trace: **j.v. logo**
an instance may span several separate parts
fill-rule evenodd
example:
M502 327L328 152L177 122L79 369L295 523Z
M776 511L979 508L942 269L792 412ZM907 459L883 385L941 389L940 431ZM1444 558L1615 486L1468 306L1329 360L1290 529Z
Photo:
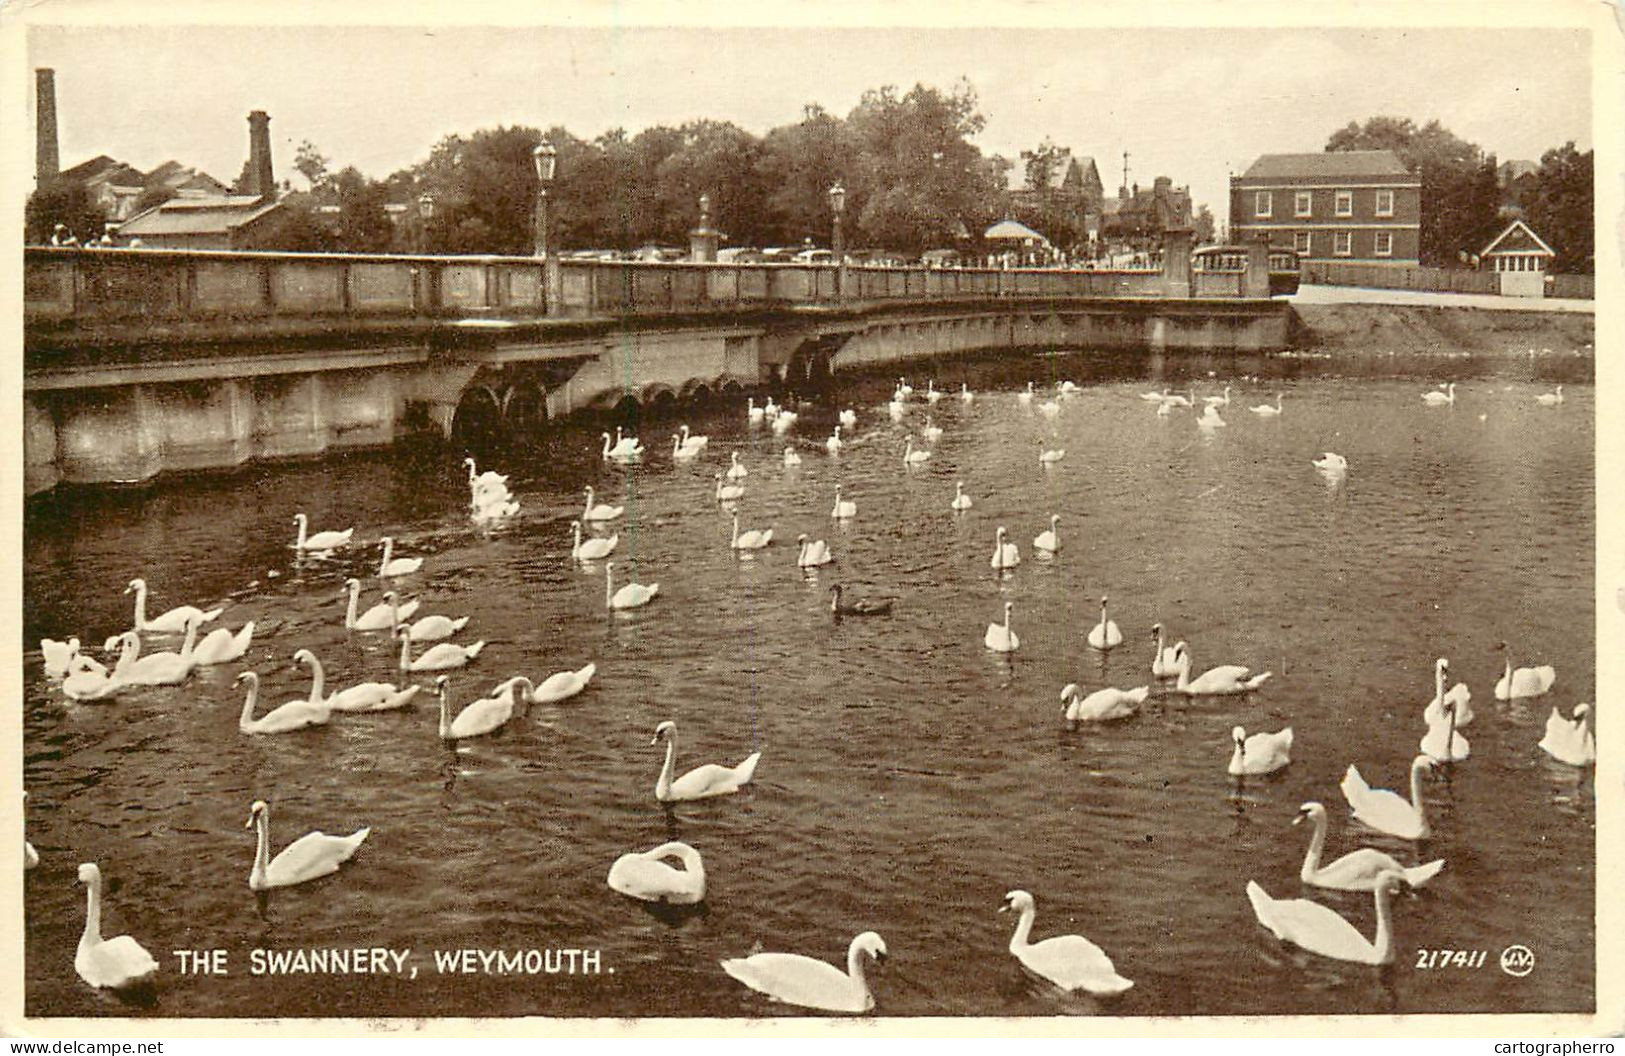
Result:
M1516 977L1527 976L1534 969L1535 959L1531 950L1523 945L1513 945L1504 949L1500 957L1500 965L1503 971L1509 975Z

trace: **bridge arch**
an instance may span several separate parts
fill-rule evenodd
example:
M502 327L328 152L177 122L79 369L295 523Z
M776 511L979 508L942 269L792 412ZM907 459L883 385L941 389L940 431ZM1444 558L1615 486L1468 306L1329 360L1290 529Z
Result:
M526 433L538 431L546 425L549 419L547 386L538 379L523 378L510 385L504 393L502 403L502 419L511 432Z
M504 398L489 385L475 384L465 389L460 397L453 416L450 439L464 445L486 442L500 435L503 429L504 417Z

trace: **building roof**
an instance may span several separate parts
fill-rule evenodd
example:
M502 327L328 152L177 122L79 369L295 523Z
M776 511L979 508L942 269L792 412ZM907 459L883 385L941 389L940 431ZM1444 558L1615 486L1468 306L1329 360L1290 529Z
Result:
M124 164L106 155L99 155L93 158L58 173L58 178L79 181L86 181L110 169L118 167Z
M1538 172L1540 167L1537 162L1530 160L1514 159L1501 163L1497 168L1498 175L1503 183L1508 183L1524 176Z
M225 233L259 218L280 207L281 202L267 202L256 196L231 195L206 198L175 198L127 219L120 227L120 234L125 237L147 237L169 235L195 235Z
M1510 253L1515 252L1528 253L1532 252L1552 256L1557 255L1523 220L1518 219L1502 230L1479 252L1479 257L1488 256L1493 252Z
M1332 151L1298 154L1262 154L1243 174L1244 178L1328 178L1394 176L1411 175L1394 153L1388 150Z
M1015 220L1007 219L998 222L987 228L983 235L985 240L1035 240L1047 244L1049 239L1023 224Z

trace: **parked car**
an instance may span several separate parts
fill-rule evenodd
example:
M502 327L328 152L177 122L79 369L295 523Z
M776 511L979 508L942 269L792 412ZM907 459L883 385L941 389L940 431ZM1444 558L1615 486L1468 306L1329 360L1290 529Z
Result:
M762 250L762 257L764 262L775 263L790 263L800 251L800 247L770 247Z
M633 258L640 261L657 262L665 262L682 260L688 256L687 251L678 247L672 247L647 244L634 251Z
M752 247L731 247L718 251L716 260L721 263L759 263L767 259L763 251Z
M796 253L793 259L798 263L808 263L821 264L834 262L834 254L828 249L807 249Z

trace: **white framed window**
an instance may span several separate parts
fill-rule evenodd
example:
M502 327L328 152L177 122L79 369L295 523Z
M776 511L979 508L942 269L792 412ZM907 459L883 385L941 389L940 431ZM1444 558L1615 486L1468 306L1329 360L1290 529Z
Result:
M1259 218L1268 218L1272 216L1272 194L1268 191L1257 191L1255 195L1255 216Z
M1312 241L1311 232L1307 231L1294 232L1293 243L1295 251L1306 256L1312 253Z
M1384 231L1377 231L1375 235L1374 255L1381 257L1392 257L1392 249L1393 237L1392 232Z
M1294 196L1294 217L1310 217L1312 213L1312 191L1297 191Z
M1339 190L1334 192L1334 212L1337 217L1350 217L1353 213L1353 191L1347 191Z
M1347 231L1336 231L1334 235L1334 256L1352 256L1352 233Z
M1392 217L1394 213L1394 192L1390 190L1376 190L1375 195L1375 215L1379 217Z

